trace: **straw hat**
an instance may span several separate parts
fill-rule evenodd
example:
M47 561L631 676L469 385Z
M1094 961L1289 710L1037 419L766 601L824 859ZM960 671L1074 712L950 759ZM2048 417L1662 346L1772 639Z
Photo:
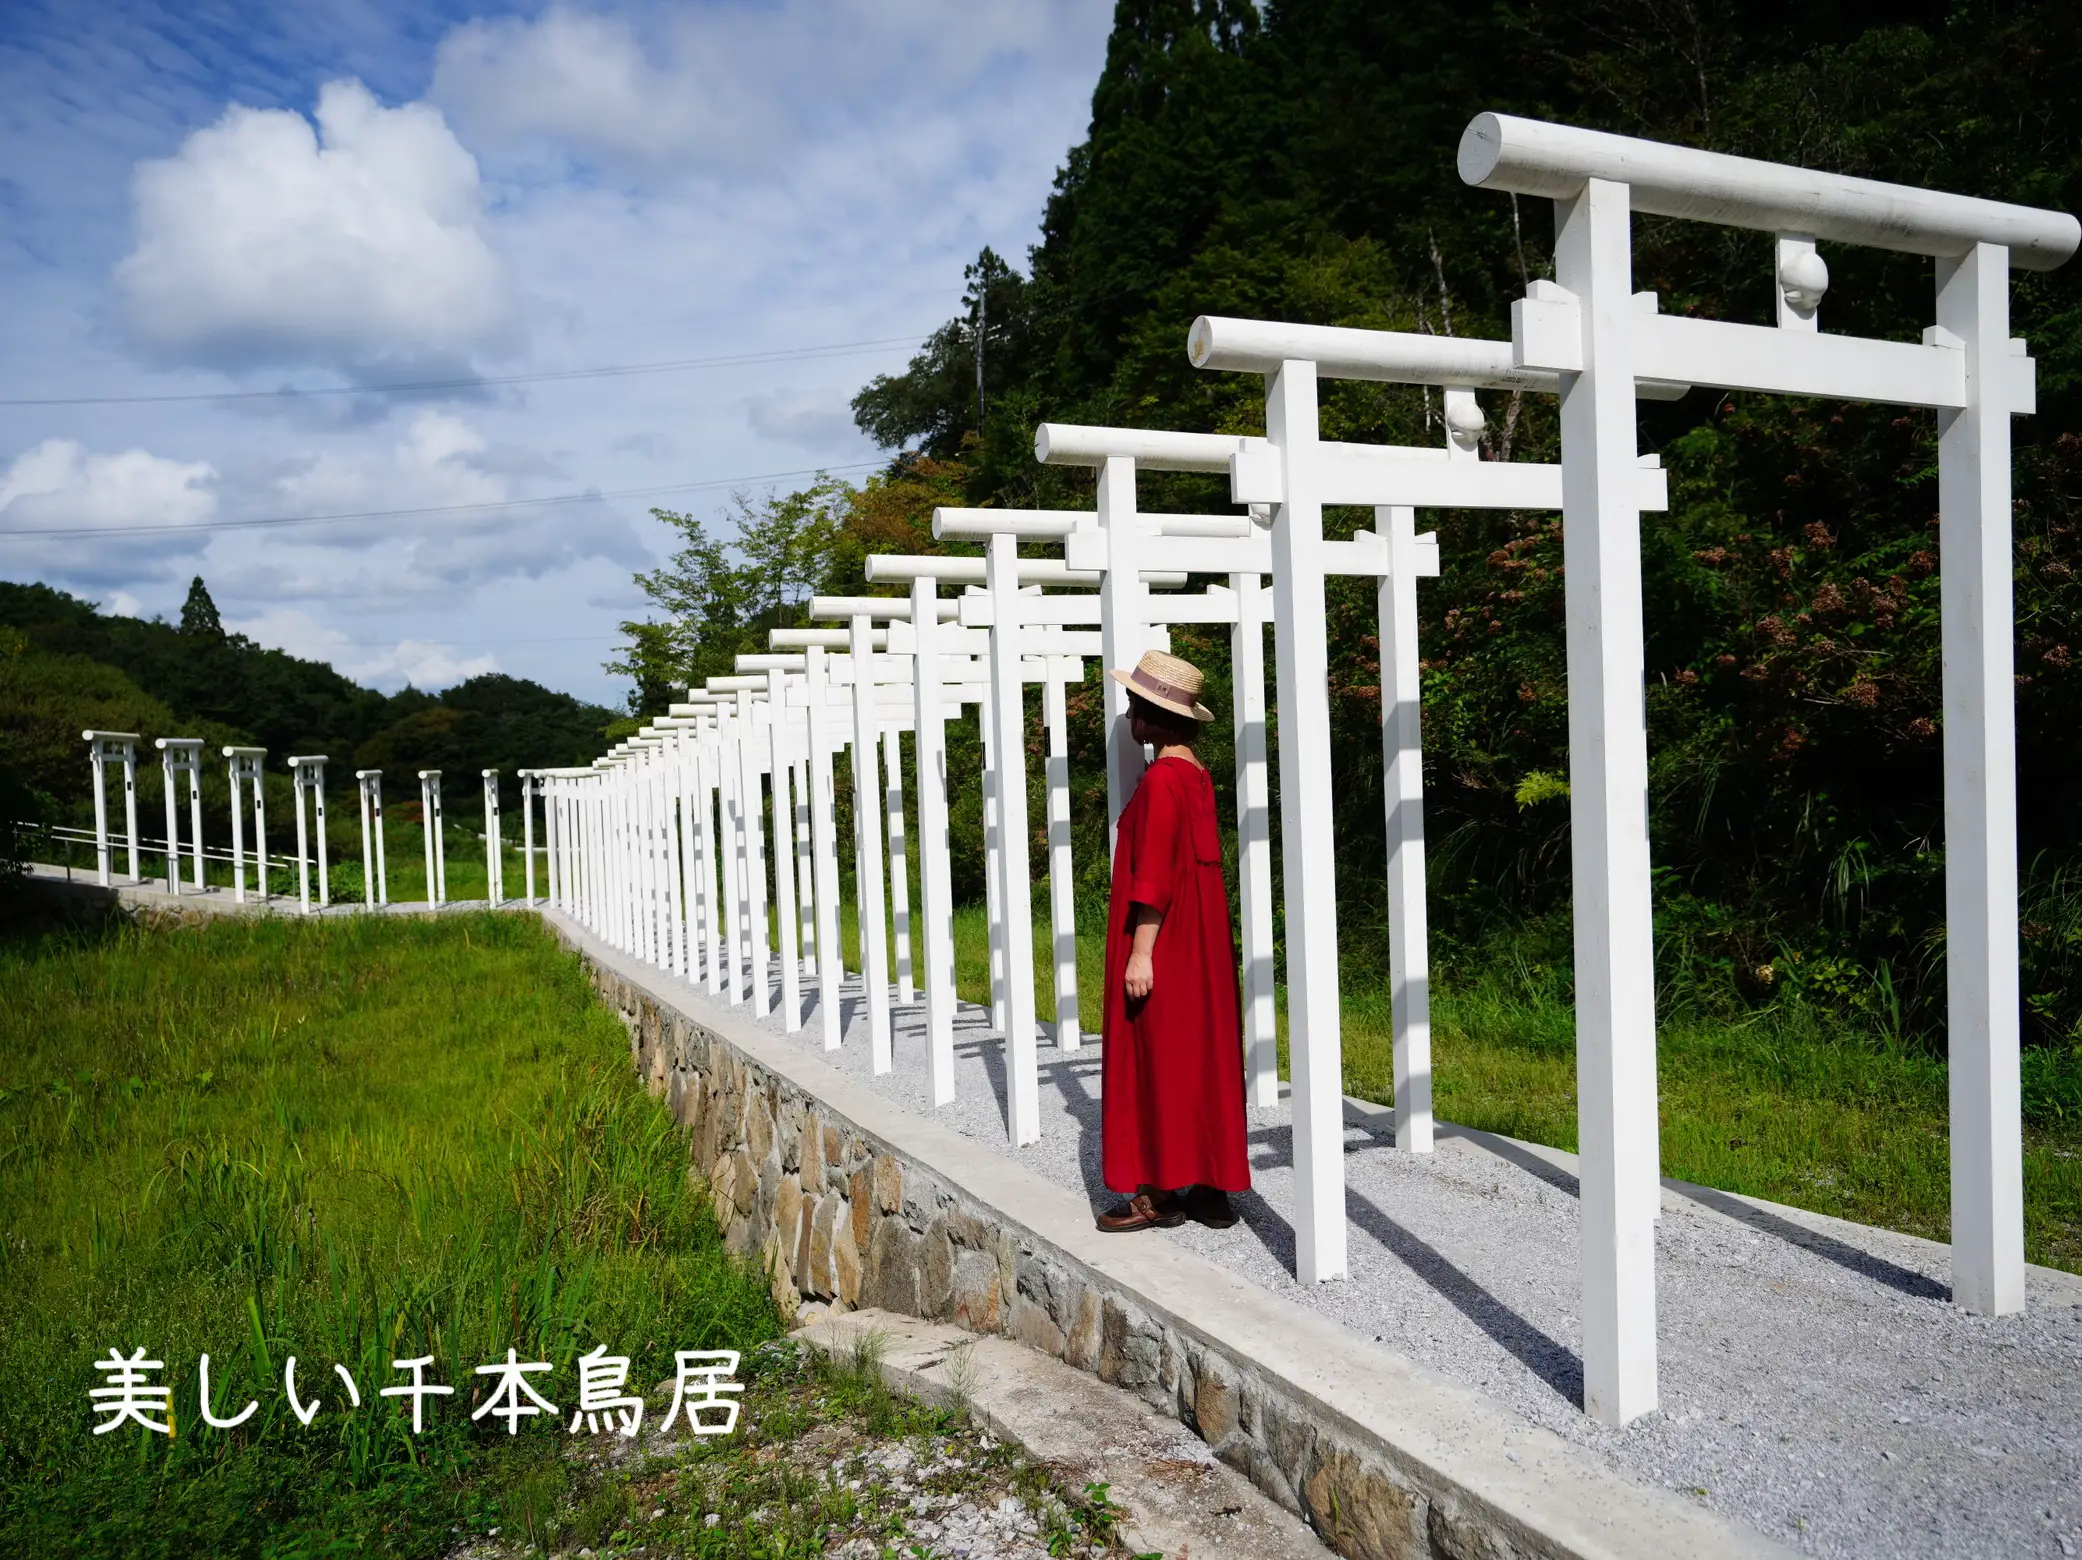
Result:
M1210 722L1216 717L1198 701L1205 680L1201 671L1189 662L1164 652L1151 650L1145 652L1132 672L1108 668L1108 674L1138 696L1159 707L1199 722Z

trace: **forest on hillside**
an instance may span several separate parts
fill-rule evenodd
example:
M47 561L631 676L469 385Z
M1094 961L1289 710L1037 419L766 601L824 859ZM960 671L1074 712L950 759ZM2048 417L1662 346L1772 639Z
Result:
M449 796L476 797L482 768L499 768L504 805L518 805L517 768L588 763L601 752L614 712L500 673L477 676L437 694L407 687L392 696L358 685L328 665L265 648L226 629L202 579L196 578L178 624L104 614L94 604L44 585L0 582L0 823L78 823L92 818L83 729L133 731L145 738L139 793L155 808L161 793L151 739L172 735L204 737L212 761L204 766L205 801L216 819L228 803L228 785L216 749L229 743L267 747L271 805L287 816L286 758L292 753L328 755L328 791L353 793L355 768L385 768L389 801L416 815L419 768L441 768ZM162 829L148 810L144 828L156 836Z
M1276 0L1120 0L1086 140L1068 151L1023 267L983 252L950 319L903 372L874 380L854 401L858 424L893 454L887 471L856 490L831 482L710 525L677 515L687 547L645 583L662 611L627 627L638 711L658 708L670 683L719 669L818 589L857 589L866 552L929 549L933 503L1089 504L1089 474L1036 465L1032 430L1042 419L1246 433L1263 431L1260 386L1188 366L1186 330L1201 313L1505 338L1510 301L1551 268L1552 208L1463 187L1453 157L1466 121L1489 108L1841 172L2068 210L2082 205L2082 8L2065 2L1788 5L1781 0ZM1641 443L1671 470L1671 511L1644 517L1653 839L1663 1000L1739 1010L1794 994L1830 1003L1887 1038L1938 1034L1942 1019L1943 869L1934 416L1895 409L1701 391L1641 410ZM1502 956L1567 965L1566 716L1559 519L1546 514L1439 514L1444 573L1420 592L1431 888L1441 963ZM2074 649L2082 640L2077 524L2082 479L2082 265L2015 276L2013 322L2038 361L2038 416L2016 422L2017 703L2029 1041L2073 1050L2082 1036L2082 916L2072 875L2082 834L2066 791L2082 757ZM1372 585L1332 585L1330 687L1341 844L1341 952L1349 971L1381 959L1379 679ZM1635 278L1668 312L1768 323L1773 305L1770 236L1641 218ZM1822 327L1913 341L1932 317L1933 267L1919 258L1824 245L1832 276ZM1438 399L1420 390L1349 382L1324 385L1324 436L1401 444L1438 441ZM1556 408L1542 397L1485 394L1487 458L1555 459ZM1149 510L1224 506L1218 479L1145 476L1139 496ZM1098 699L1090 684L1074 705L1079 784L1098 778ZM1227 699L1227 639L1177 633ZM1088 796L1078 806L1090 864L1098 834ZM1333 534L1370 517L1332 512Z

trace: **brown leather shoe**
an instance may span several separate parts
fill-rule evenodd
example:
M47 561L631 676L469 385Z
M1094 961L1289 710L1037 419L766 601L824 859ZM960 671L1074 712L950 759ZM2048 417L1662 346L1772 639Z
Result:
M1227 1192L1211 1186L1197 1185L1188 1190L1180 1200L1186 1216L1206 1227L1214 1229L1228 1229L1239 1221Z
M1095 1218L1096 1226L1101 1232L1122 1233L1152 1228L1174 1228L1186 1222L1187 1215L1174 1193L1143 1190Z

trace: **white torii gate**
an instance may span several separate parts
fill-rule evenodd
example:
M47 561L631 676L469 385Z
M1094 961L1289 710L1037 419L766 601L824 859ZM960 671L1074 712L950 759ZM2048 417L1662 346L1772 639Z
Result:
M192 879L195 892L205 891L200 790L200 764L204 738L158 738L154 742L162 757L166 821L167 892L177 896L181 892L179 859L181 854L176 776L185 776L191 820Z
M1077 578L1100 584L1101 654L1110 665L1132 665L1145 649L1170 647L1164 625L1188 622L1231 624L1235 675L1236 793L1244 983L1244 1038L1251 1096L1262 1107L1278 1103L1268 791L1263 684L1263 627L1270 619L1257 572L1231 572L1228 599L1152 593L1151 582L1183 582L1158 537L1242 537L1255 533L1247 516L1136 515L1134 473L1138 463L1156 469L1224 471L1239 440L1230 437L1042 424L1036 435L1037 458L1047 463L1100 467L1099 534L1091 535L1093 511L940 510L936 522L950 535L989 535L1010 524L1020 536L1064 542L1064 567ZM1111 678L1105 680L1109 841L1146 760L1128 732L1126 692Z
M384 840L380 769L365 769L354 772L358 781L363 852L365 907L370 909L388 905L387 886L387 857Z
M263 903L269 899L267 859L266 855L264 794L262 778L266 748L247 746L224 746L221 751L227 760L232 831L233 894L235 904L245 901L244 821L244 788L249 782L252 788L252 806L258 895Z
M324 779L324 769L327 759L324 755L292 756L287 761L292 771L292 796L295 810L298 848L298 879L300 910L308 915L312 908L308 877L309 855L305 801L307 793L314 801L318 872L317 907L322 910L329 905L329 896Z
M1076 959L1076 928L1067 747L1067 687L1084 679L1083 660L1100 652L1095 635L1058 628L1052 632L1029 632L1021 639L1022 683L1041 683L1048 750L1045 766L1055 1012L1051 1028L1059 1049L1074 1053L1081 1045ZM953 656L966 671L970 654L990 654L991 637L971 626L944 628L939 621L939 605L961 608L961 599L939 604L938 583L978 584L986 578L986 559L933 555L869 555L864 574L875 583L910 583L913 590L903 632L892 629L892 649L909 649L915 665L944 664ZM918 752L922 910L929 925L945 927L952 923L943 706L934 684L913 677L919 700L914 720L920 732ZM928 1025L936 1058L944 1054L947 1066L934 1072L936 1105L952 1098L952 1021L954 1008L951 940L941 1013L934 1013L928 971ZM996 881L988 882L994 1021L1002 1024L1002 932L996 912L1001 898ZM1022 592L1042 583L1084 583L1052 560L1019 559ZM986 782L986 804L995 812L995 779ZM995 738L985 744L987 763L996 753ZM994 871L996 856L991 852L986 871ZM987 818L987 840L997 832Z
M2035 409L2034 364L2009 330L2008 270L2059 267L2082 240L2075 216L1836 175L1488 113L1471 121L1458 148L1465 183L1556 202L1556 276L1513 306L1513 363L1559 376L1563 440L1584 1245L1586 1406L1604 1421L1621 1424L1657 1406L1653 1248L1624 1186L1653 1172L1655 1063L1638 510L1627 474L1638 456L1629 387L1637 377L1689 380L1724 388L1929 407L1938 410L1953 1284L1958 1304L1989 1315L2025 1305L2020 1117L2010 456L2010 418ZM1661 316L1631 281L1633 211L1753 229L1776 237L1777 327ZM1935 258L1935 321L1918 344L1821 334L1817 314L1829 278L1817 242L1856 244Z
M889 853L889 888L899 936L897 950L901 962L909 962L908 882L902 856L906 839L901 821L902 787L899 764L901 732L915 725L914 704L918 681L912 662L900 653L909 646L897 641L905 626L868 631L867 680L858 675L862 659L849 652L833 657L825 653L855 641L851 620L864 616L887 621L910 605L907 598L846 598L842 603L850 626L846 630L790 629L771 631L770 640L781 654L739 656L739 666L789 674L786 689L791 705L814 709L808 677L812 655L822 656L825 696L821 704L828 714L842 704L856 715L852 737L856 752L861 738L859 714L866 707L872 752L889 751L891 774L879 782L865 766L858 764L870 802L858 847L879 856L886 840ZM827 820L833 816L827 778L819 778L819 765L807 764L811 789L796 812L807 821L813 815ZM798 841L793 849L799 864L806 855L811 859L810 879L826 874L837 883L835 841L827 863L822 844ZM862 896L863 939L879 936L881 895ZM935 858L921 828L920 852L928 902L933 894L933 878L945 864ZM973 700L981 690L944 683L945 666L935 696L959 704ZM836 1007L827 1004L824 1029L827 1047L836 1046L838 1035ZM813 887L802 908L801 920L823 923L814 900L823 896ZM921 820L931 816L930 784L921 778ZM842 735L825 747L825 775L830 755L846 744ZM896 994L899 1004L913 1000L901 976ZM843 959L834 936L832 951L835 968ZM835 598L821 598L812 608L831 607ZM926 933L929 964L933 933ZM830 924L837 925L835 902Z
M909 578L914 584L911 597L813 598L811 617L846 617L854 635L876 620L890 621L890 655L869 662L869 675L912 692L908 721L918 734L922 903L927 964L926 996L928 1047L936 1105L953 1098L953 959L947 857L944 711L951 692L956 706L977 698L986 709L985 776L987 883L994 1026L1011 1035L1015 1024L1007 1015L1017 980L1024 979L1029 1050L1033 1023L1031 931L1026 931L1024 976L1013 976L1001 872L1003 833L994 803L1000 781L999 733L990 730L997 691L988 683L976 688L967 652L980 647L943 623L946 617L964 610L961 601L940 601L931 588L938 577L958 578L981 560L882 558L871 560L873 579ZM1096 647L1058 636L1046 642L1023 644L1014 669L1019 682L1061 683L1083 679L1080 655ZM862 917L880 937L879 899L863 896ZM1060 565L1038 561L1033 573L1051 580L1061 579ZM1075 1032L1074 964L1069 979L1070 1024ZM882 717L892 728L907 723L904 713ZM965 681L957 685L946 678L951 664ZM855 709L862 705L862 688L855 673ZM919 668L937 666L939 676L920 676ZM1068 928L1074 962L1074 921ZM1058 998L1065 988L1059 971Z
M445 862L445 840L442 822L441 769L418 770L422 793L423 838L428 902L438 908L446 903Z
M1036 457L1044 463L1099 469L1098 528L1084 512L1069 512L1072 528L1064 537L1066 561L1123 576L1152 562L1226 572L1234 608L1231 614L1241 935L1244 963L1244 1037L1254 1104L1276 1106L1278 1091L1263 635L1272 602L1261 581L1271 566L1268 505L1254 504L1250 517L1138 513L1135 481L1138 470L1225 472L1250 441L1237 437L1043 423L1036 431ZM1415 581L1439 573L1435 536L1416 536L1411 512L1382 508L1373 537L1362 534L1357 552L1334 552L1327 572L1378 573L1390 918L1389 939L1397 1146L1413 1152L1430 1152L1433 1138L1422 828L1422 775ZM1166 598L1116 585L1109 596L1117 653L1128 659L1151 647L1149 628L1167 618ZM1110 805L1123 806L1145 756L1128 731L1125 690L1114 684L1108 725ZM1448 390L1449 457L1474 458L1482 418L1470 391Z
M108 764L118 761L122 763L128 858L128 876L133 882L142 881L136 801L136 747L141 739L138 734L87 729L81 735L90 746L90 771L94 795L98 881L104 887L111 885L112 853L109 831L105 783Z
M1347 1268L1342 1158L1341 1021L1336 945L1335 848L1330 791L1324 581L1331 572L1393 577L1394 558L1417 541L1400 512L1423 507L1474 509L1559 509L1564 499L1561 466L1481 461L1473 444L1481 426L1473 388L1552 389L1553 376L1512 366L1507 343L1204 318L1189 333L1189 355L1196 366L1256 372L1267 377L1267 439L1245 438L1230 458L1232 500L1274 506L1270 540L1281 722L1283 858L1297 1199L1297 1274L1306 1282L1338 1277ZM1392 382L1444 385L1449 390L1448 443L1443 449L1323 442L1317 430L1316 385L1325 356L1338 374ZM1420 769L1412 752L1394 775L1390 792L1391 840L1405 854L1391 878L1411 922L1421 903L1421 833L1412 838L1415 809L1400 804L1418 793ZM1415 1054L1421 1035L1412 1022L1398 1047L1398 1093L1428 1113L1429 1059ZM1376 508L1377 530L1347 543L1327 541L1321 531L1325 504L1369 504ZM1629 466L1626 480L1637 508L1666 508L1667 482L1652 455ZM1657 1193L1653 1174L1633 1199L1645 1231L1653 1224ZM1382 603L1390 634L1384 653L1407 634L1392 588ZM1224 542L1199 543L1206 567L1219 567ZM1421 966L1405 962L1401 987L1414 996ZM1429 1120L1411 1119L1413 1144ZM1343 557L1358 546L1371 557Z

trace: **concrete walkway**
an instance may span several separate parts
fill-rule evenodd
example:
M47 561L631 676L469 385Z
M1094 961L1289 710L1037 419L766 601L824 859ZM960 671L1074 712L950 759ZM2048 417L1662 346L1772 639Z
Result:
M2068 1556L2082 1541L2082 1279L2034 1268L2030 1310L1998 1321L1972 1316L1949 1304L1946 1248L1930 1242L1669 1182L1657 1238L1662 1411L1614 1432L1579 1411L1578 1218L1571 1156L1446 1127L1432 1156L1397 1154L1384 1112L1379 1134L1355 1124L1346 1134L1351 1271L1345 1279L1304 1289L1291 1277L1291 1140L1286 1108L1250 1112L1255 1191L1238 1201L1243 1220L1226 1233L1194 1227L1121 1238L1173 1241L1339 1322L1362 1344L1377 1344L1482 1391L1527 1420L1557 1432L1632 1480L1688 1496L1797 1549L1828 1556ZM1100 1082L1097 1044L1067 1055L1042 1042L1043 1139L1014 1152L1005 1134L1003 1048L982 1010L965 1008L957 1028L957 1101L929 1113L922 1008L897 1008L893 1073L874 1079L857 985L842 992L846 1045L828 1056L817 1038L814 985L807 982L809 1017L794 1041L886 1097L1104 1205L1098 1146Z

